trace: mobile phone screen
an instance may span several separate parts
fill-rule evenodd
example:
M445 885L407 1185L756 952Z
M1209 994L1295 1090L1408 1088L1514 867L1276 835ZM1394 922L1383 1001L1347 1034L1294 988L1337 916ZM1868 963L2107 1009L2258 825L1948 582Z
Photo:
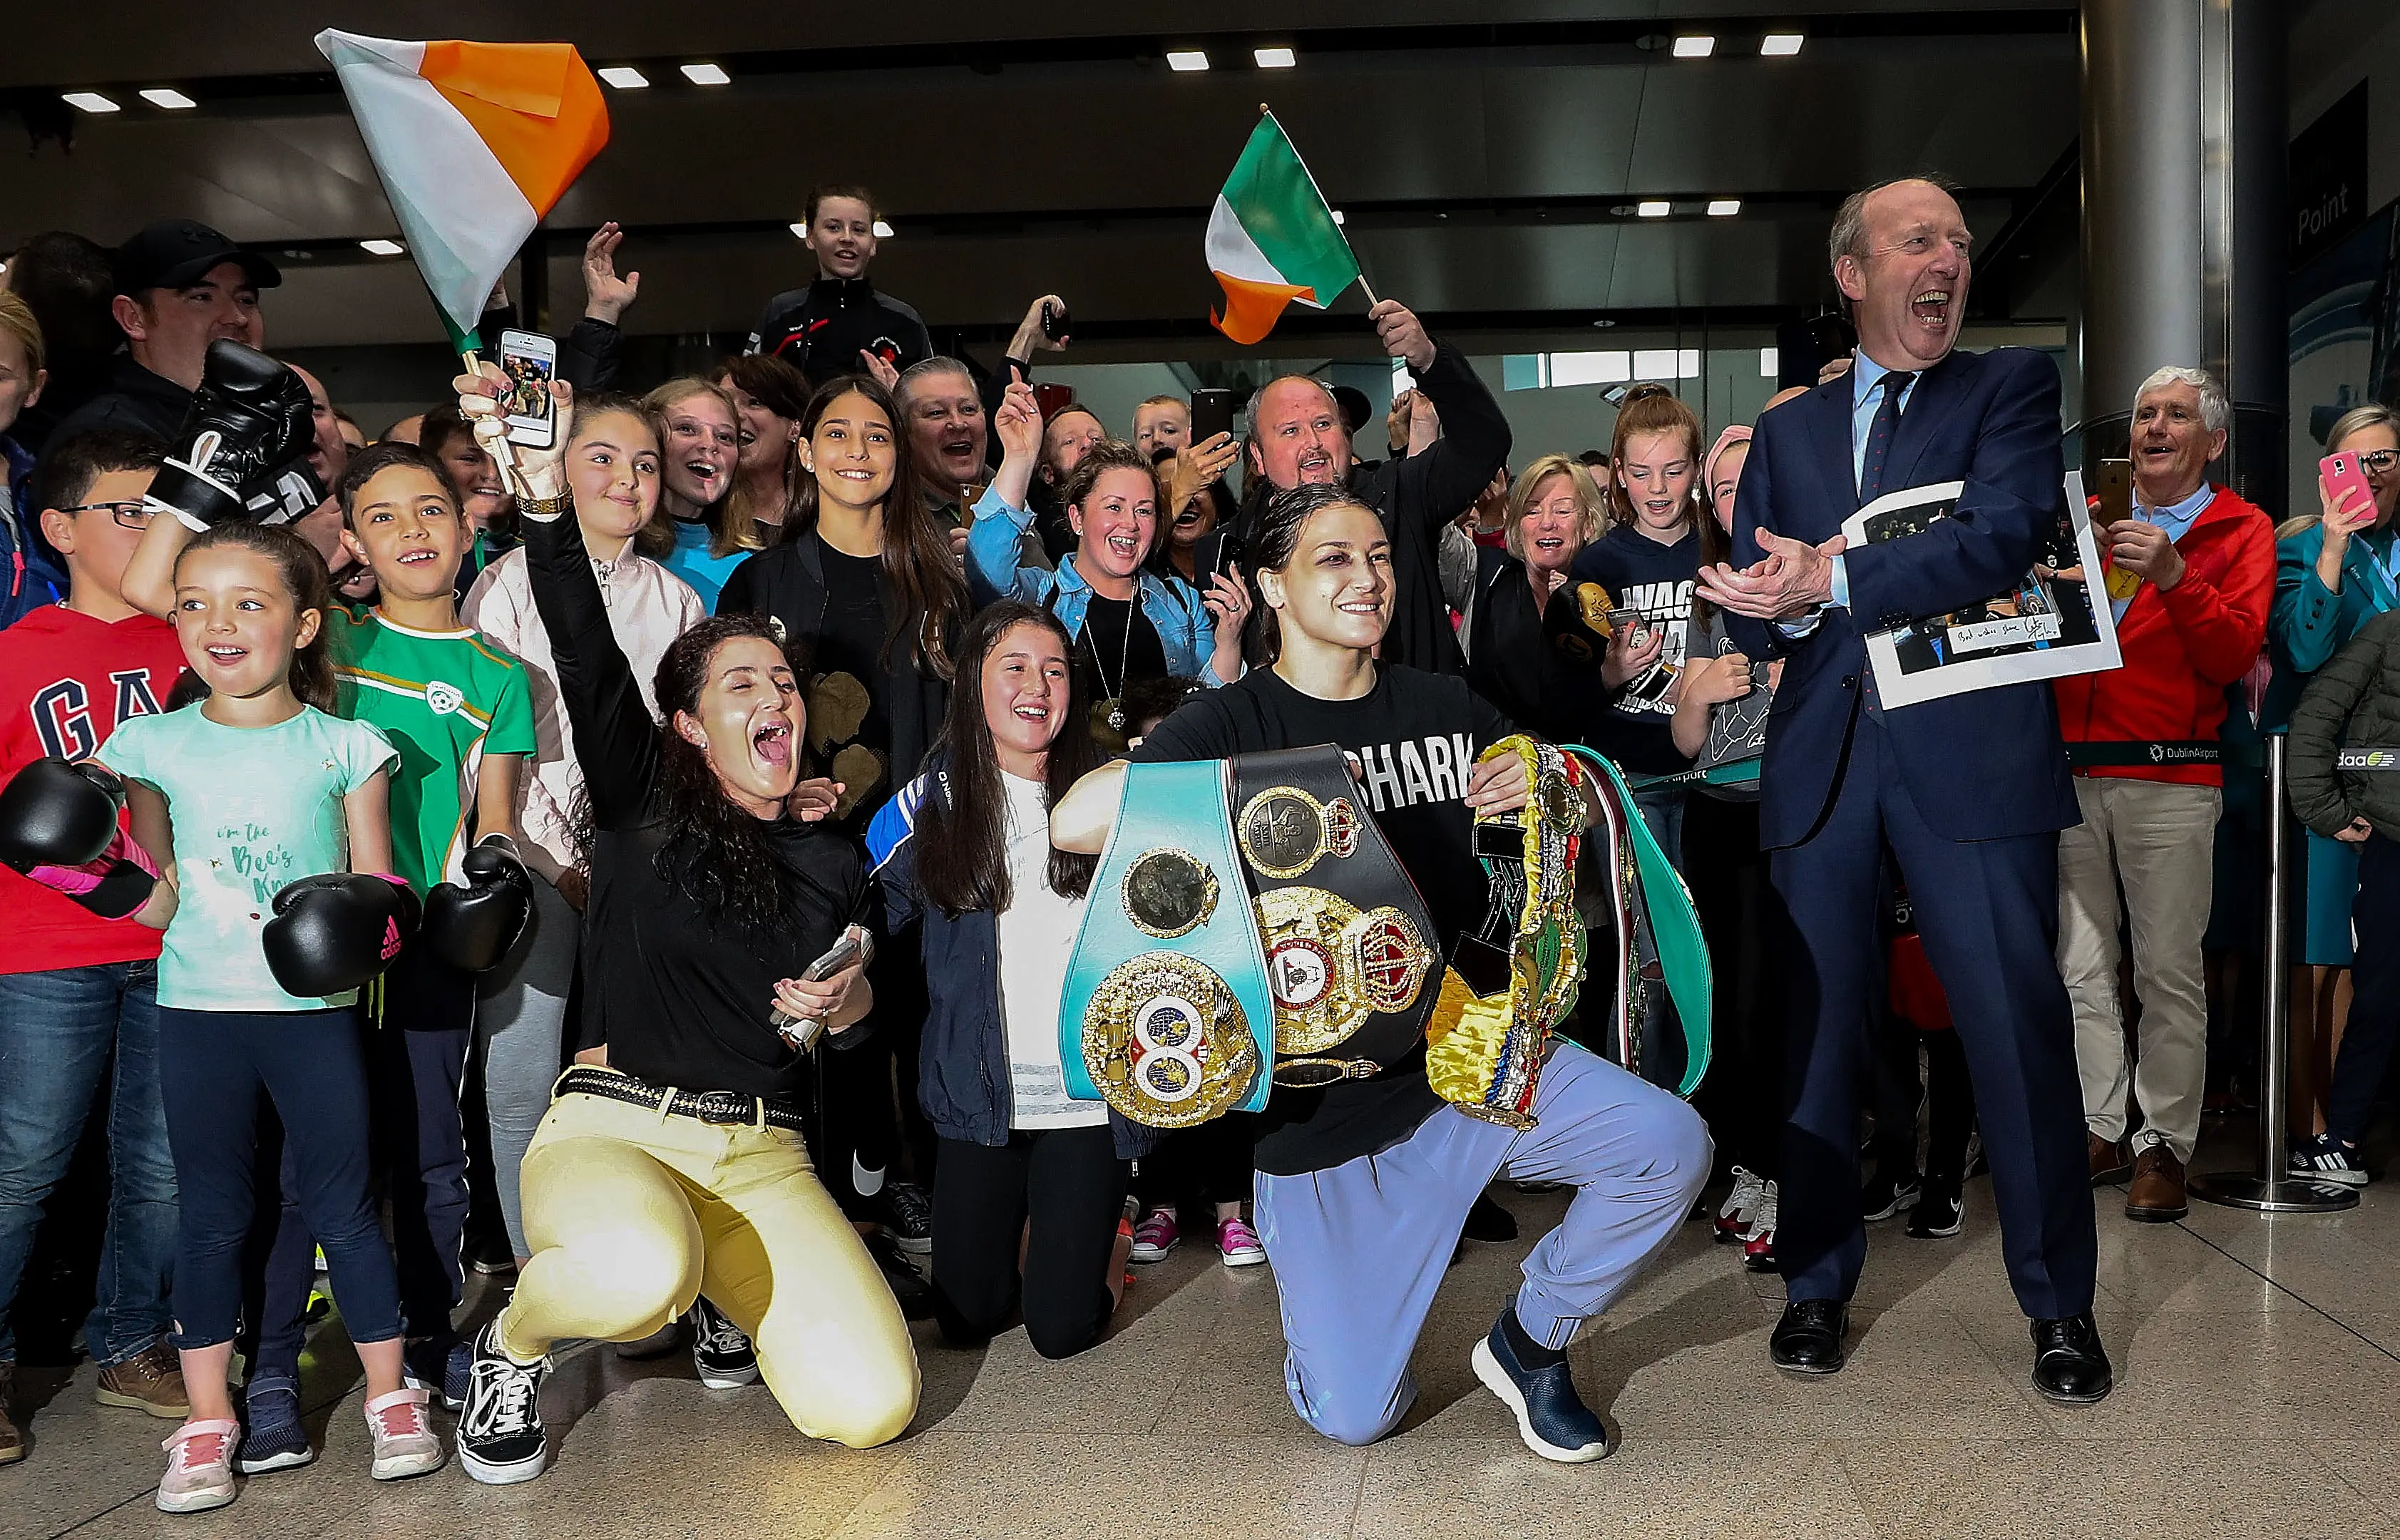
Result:
M557 342L542 334L506 329L500 335L498 360L506 383L505 407L508 440L533 448L550 449L555 442L555 413L549 388L556 374Z

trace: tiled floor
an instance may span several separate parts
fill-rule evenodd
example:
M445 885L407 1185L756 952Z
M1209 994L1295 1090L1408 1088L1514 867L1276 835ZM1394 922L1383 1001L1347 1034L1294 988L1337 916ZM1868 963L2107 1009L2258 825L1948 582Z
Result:
M1471 1247L1438 1302L1414 1360L1422 1397L1401 1431L1370 1450L1345 1449L1308 1433L1284 1401L1274 1278L1265 1268L1233 1274L1192 1246L1140 1275L1115 1337L1079 1360L1043 1362L1015 1331L978 1354L950 1350L920 1332L926 1394L917 1425L897 1444L862 1453L810 1443L792 1432L763 1390L703 1391L682 1356L634 1364L593 1348L566 1356L547 1394L556 1460L535 1484L487 1490L457 1470L383 1488L367 1479L352 1360L332 1331L311 1363L312 1423L326 1454L314 1467L248 1481L237 1505L213 1516L165 1518L150 1503L167 1424L93 1405L89 1371L20 1380L35 1447L25 1464L0 1470L0 1536L248 1535L511 1540L517 1536L1019 1536L1259 1535L1823 1536L2325 1537L2400 1536L2400 1195L2377 1187L2346 1216L2273 1220L2199 1205L2180 1226L2134 1226L2116 1189L2099 1191L2101 1327L2119 1370L2116 1395L2093 1410L2055 1409L2029 1389L2027 1338L2003 1277L1987 1182L1974 1183L1962 1238L1913 1242L1897 1222L1875 1227L1850 1368L1829 1382L1780 1377L1764 1357L1780 1291L1690 1224L1631 1296L1573 1349L1578 1382L1622 1433L1622 1449L1597 1465L1561 1468L1528 1455L1502 1407L1473 1382L1466 1354L1511 1288L1516 1260L1561 1206L1560 1195L1500 1194L1524 1221L1525 1244ZM2239 1140L2204 1148L2199 1169L2241 1165Z

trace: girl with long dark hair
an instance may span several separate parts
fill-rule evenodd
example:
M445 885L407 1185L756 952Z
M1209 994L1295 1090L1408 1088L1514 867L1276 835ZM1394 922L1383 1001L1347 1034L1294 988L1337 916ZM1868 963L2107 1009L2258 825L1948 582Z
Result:
M1057 1026L1061 993L1096 860L1050 844L1049 810L1099 757L1082 724L1069 638L1059 619L1031 605L1002 600L979 613L962 637L946 730L925 771L876 816L867 845L893 931L921 922L921 957L930 998L919 1073L919 1097L940 1139L931 1233L936 1315L948 1339L970 1346L989 1339L1021 1302L1030 1343L1045 1357L1065 1357L1093 1344L1117 1304L1130 1237L1121 1218L1131 1160L1148 1152L1155 1133L1066 1095Z
M508 1307L479 1334L458 1438L462 1462L478 1480L505 1484L539 1476L546 1454L538 1398L552 1342L571 1336L629 1342L653 1334L706 1295L755 1343L760 1375L801 1432L860 1448L894 1438L915 1412L919 1373L902 1315L867 1250L811 1170L796 1095L809 1077L805 1053L777 1022L821 1023L837 1052L873 998L855 961L815 979L811 963L833 948L865 893L855 848L794 812L806 721L791 665L770 622L745 615L704 620L669 645L657 669L655 721L611 628L600 583L570 525L563 455L517 448L515 477L533 593L573 721L592 832L583 951L585 1006L580 1051L524 1161L525 1225L534 1247ZM499 435L497 372L458 379L461 407L489 442ZM572 389L553 386L563 442L575 416Z
M800 424L811 394L805 376L785 360L764 355L743 355L724 360L715 382L731 400L737 416L739 454L725 518L711 538L711 554L718 556L764 549L778 541L804 478L799 456Z
M1608 1451L1607 1432L1575 1390L1563 1350L1581 1323L1604 1310L1669 1241L1710 1174L1710 1143L1702 1122L1673 1097L1564 1039L1555 1039L1525 1131L1468 1116L1433 1092L1421 1048L1371 1076L1313 1088L1275 1087L1261 1117L1254 1211L1280 1293L1291 1403L1308 1424L1343 1443L1370 1443L1398 1423L1414 1398L1408 1360L1473 1202L1495 1177L1579 1188L1560 1227L1533 1248L1523 1287L1472 1355L1477 1377L1512 1409L1525 1444L1544 1459L1583 1463ZM1482 916L1490 889L1471 842L1475 814L1523 809L1533 789L1520 756L1479 756L1516 729L1458 678L1378 661L1396 601L1390 538L1379 515L1340 486L1302 484L1266 502L1249 538L1261 597L1253 668L1239 682L1192 698L1133 751L1136 760L1199 760L1333 743L1357 762L1357 795L1427 904L1441 956ZM1104 767L1081 781L1053 813L1053 840L1063 848L1099 852L1113 825L1124 785L1122 766Z
M720 614L757 613L780 620L798 667L813 726L809 746L820 766L844 789L833 822L854 831L899 782L914 775L942 728L951 674L951 642L972 609L946 527L927 508L900 412L884 388L866 375L832 379L816 393L800 423L802 480L778 545L745 561L728 580L716 606Z

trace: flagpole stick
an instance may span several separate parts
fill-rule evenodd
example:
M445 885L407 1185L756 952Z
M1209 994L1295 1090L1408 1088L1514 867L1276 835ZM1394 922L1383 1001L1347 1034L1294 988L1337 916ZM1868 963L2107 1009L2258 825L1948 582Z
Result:
M1357 280L1360 287L1371 308L1381 302L1362 272Z

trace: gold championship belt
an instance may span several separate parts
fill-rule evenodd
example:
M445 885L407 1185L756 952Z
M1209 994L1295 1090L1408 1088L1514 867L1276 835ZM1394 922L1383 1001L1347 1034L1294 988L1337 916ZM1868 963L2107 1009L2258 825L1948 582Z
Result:
M1117 820L1093 880L1062 994L1059 1024L1062 1073L1071 1098L1102 1100L1127 1119L1155 1127L1186 1128L1234 1110L1257 1111L1265 1104L1273 1016L1264 958L1240 887L1221 761L1127 765Z
M1413 1051L1433 1004L1426 982L1436 961L1433 922L1422 898L1362 804L1343 751L1332 745L1241 755L1233 761L1234 829L1252 898L1274 1005L1275 1083L1302 1087L1373 1075Z
M1482 927L1459 938L1426 1029L1428 1078L1436 1093L1468 1115L1520 1130L1534 1127L1533 1108L1552 1028L1575 1007L1582 969L1582 929L1575 906L1576 867L1584 827L1583 764L1548 743L1516 735L1486 748L1478 762L1513 754L1525 765L1531 793L1520 811L1478 815L1474 843L1490 882L1491 901Z

